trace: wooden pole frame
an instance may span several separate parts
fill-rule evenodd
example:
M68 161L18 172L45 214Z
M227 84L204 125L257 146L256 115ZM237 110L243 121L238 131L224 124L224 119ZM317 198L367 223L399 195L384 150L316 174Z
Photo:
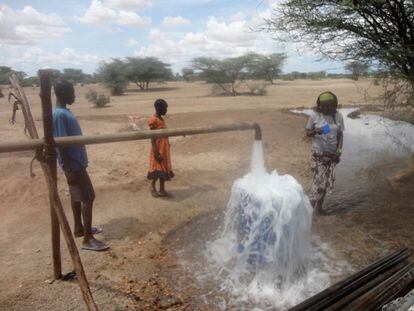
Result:
M62 203L58 194L57 185L55 176L56 172L56 156L54 152L55 145L53 142L53 127L52 114L51 91L51 85L48 71L39 71L41 86L40 94L42 101L42 106L45 129L45 140L49 144L37 147L37 156L44 174L49 194L49 198L51 206L52 226L52 244L53 252L54 274L55 278L61 278L60 236L59 225L62 230L78 279L81 292L88 311L97 311L98 308L95 302L86 277L78 250L63 208ZM17 78L14 74L10 79L11 84L16 91L19 102L20 101L26 124L30 137L34 140L38 139L38 136L33 117L30 110L30 106ZM42 155L38 151L45 151Z

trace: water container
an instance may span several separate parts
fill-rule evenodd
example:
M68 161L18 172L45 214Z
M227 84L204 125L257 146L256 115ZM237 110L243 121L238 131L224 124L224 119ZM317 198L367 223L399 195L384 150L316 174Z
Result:
M322 133L324 134L328 134L330 131L331 130L329 124L325 123L327 124L323 125L321 129L322 129Z

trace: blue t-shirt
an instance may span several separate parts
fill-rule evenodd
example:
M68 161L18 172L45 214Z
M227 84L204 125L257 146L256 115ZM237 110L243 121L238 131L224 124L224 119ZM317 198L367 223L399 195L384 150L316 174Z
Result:
M57 105L53 113L53 133L54 137L75 136L83 135L79 124L75 116L69 109L58 106ZM65 153L70 161L70 170L77 171L88 166L88 160L86 151L86 147L83 145L81 146L75 146L65 147ZM63 160L57 147L58 161L60 166L63 167Z

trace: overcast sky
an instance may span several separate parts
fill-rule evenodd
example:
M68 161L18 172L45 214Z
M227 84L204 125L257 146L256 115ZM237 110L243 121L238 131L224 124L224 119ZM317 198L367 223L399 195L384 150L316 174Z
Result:
M41 68L78 68L87 73L93 73L102 61L130 56L154 56L171 64L174 71L179 72L183 66L188 66L191 59L197 56L227 57L238 56L249 51L264 53L284 52L288 54L288 59L284 67L283 72L327 70L331 72L341 71L342 63L317 62L317 57L302 46L300 54L294 45L283 45L273 40L270 34L252 31L260 26L265 18L269 18L280 0L97 0L71 0L67 1L25 0L0 0L0 65L6 65L26 72L31 75Z

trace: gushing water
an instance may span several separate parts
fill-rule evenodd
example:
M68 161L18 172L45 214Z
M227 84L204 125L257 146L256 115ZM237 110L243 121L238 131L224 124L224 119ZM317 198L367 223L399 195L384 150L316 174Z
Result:
M278 308L283 309L299 302L310 295L319 291L326 287L329 282L328 275L315 268L314 261L322 258L316 258L311 246L312 207L300 184L292 176L286 175L281 176L275 171L268 173L265 168L261 141L255 141L250 173L234 182L225 215L225 221L223 231L218 239L209 243L207 249L208 257L213 266L220 267L219 273L222 284L221 289L229 293L232 297L230 304L234 306L244 302L256 306Z

